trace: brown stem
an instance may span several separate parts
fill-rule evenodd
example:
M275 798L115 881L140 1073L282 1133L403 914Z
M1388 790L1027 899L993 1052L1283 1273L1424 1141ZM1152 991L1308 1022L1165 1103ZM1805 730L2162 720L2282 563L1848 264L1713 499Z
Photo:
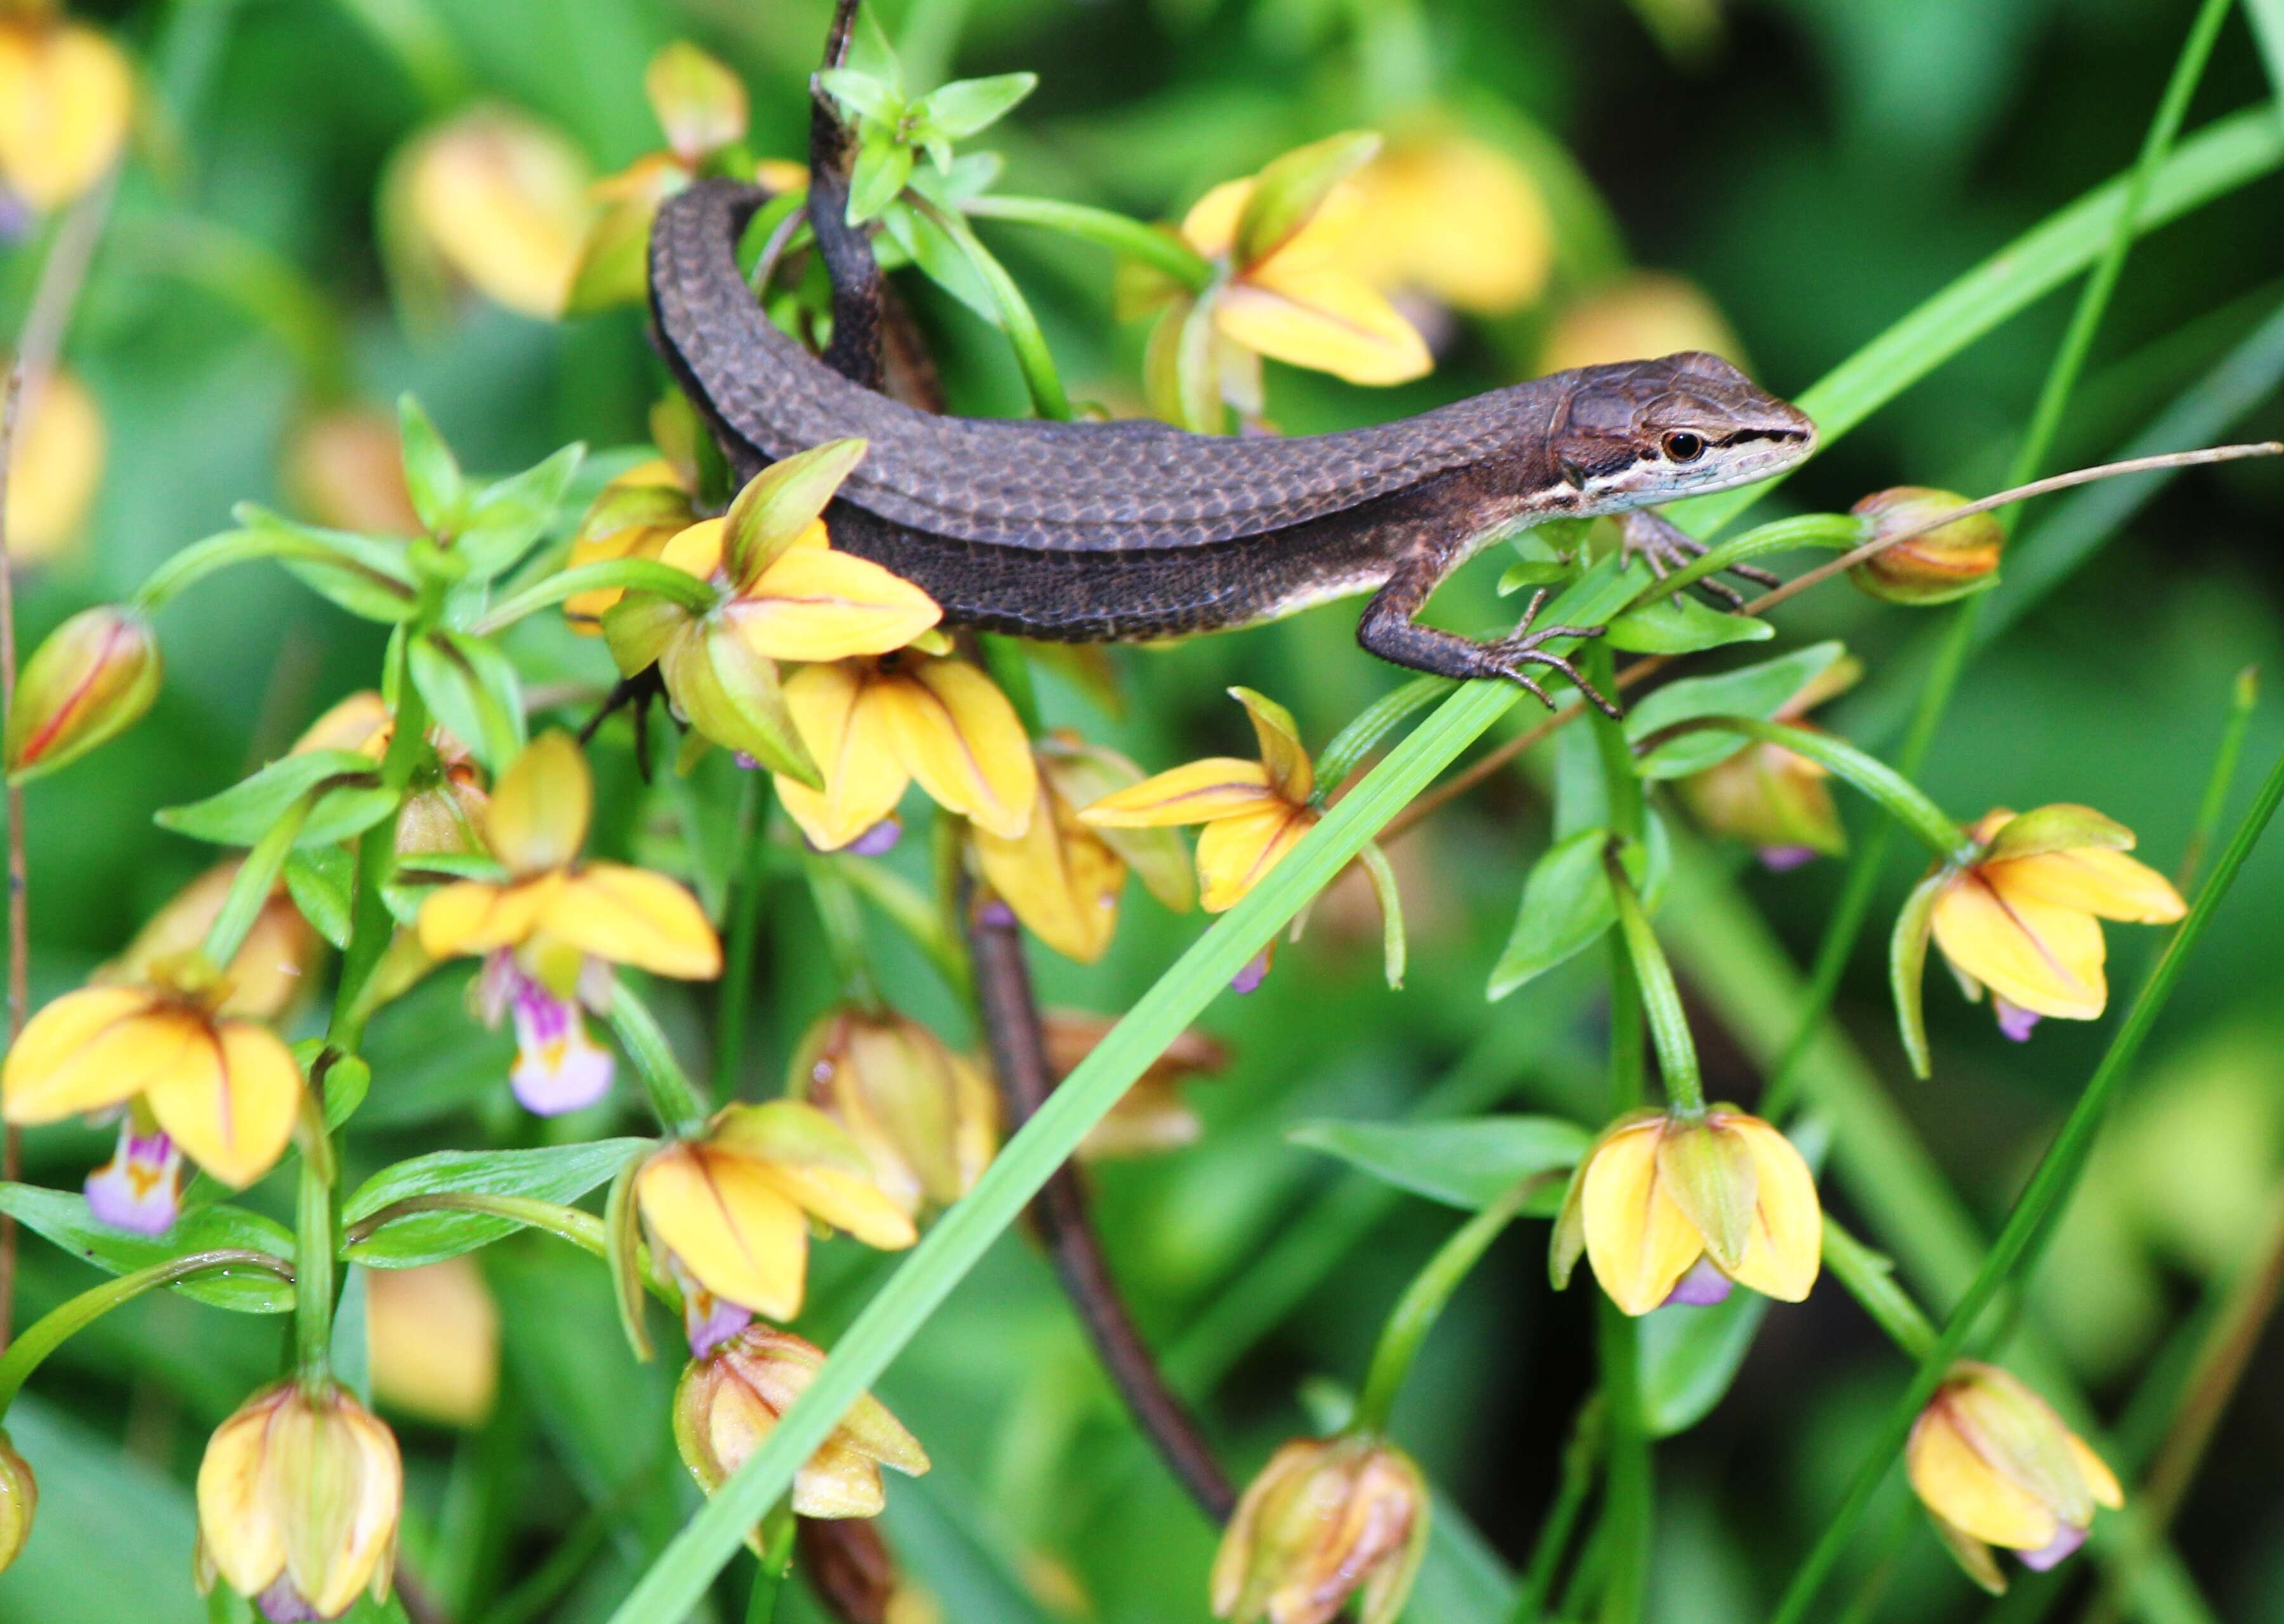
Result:
M1237 1493L1191 1413L1168 1386L1115 1285L1090 1218L1085 1191L1075 1168L1067 1162L1052 1175L1031 1206L1031 1220L1111 1378L1137 1421L1176 1476L1212 1520L1224 1524L1234 1509ZM1021 936L1014 920L999 907L975 908L964 897L978 1002L998 1082L1006 1132L1012 1135L1044 1103L1053 1086Z
M809 216L813 236L832 282L833 332L823 360L843 376L877 391L881 386L880 321L883 280L865 231L847 223L849 188L857 147L855 132L821 84L813 82ZM845 61L859 0L838 0L824 56L825 68L839 67Z

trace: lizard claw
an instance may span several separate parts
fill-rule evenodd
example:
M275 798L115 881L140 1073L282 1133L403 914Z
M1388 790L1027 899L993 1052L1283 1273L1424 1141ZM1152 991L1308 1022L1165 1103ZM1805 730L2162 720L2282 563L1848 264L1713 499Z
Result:
M1557 638L1592 638L1602 636L1605 627L1552 626L1532 629L1532 622L1548 594L1543 588L1531 597L1514 634L1486 645L1495 668L1528 691L1550 711L1557 708L1554 701L1526 671L1532 665L1554 669L1568 677L1586 699L1612 719L1623 719L1623 712L1568 659L1544 648L1542 644Z
M1656 580L1664 581L1670 570L1680 568L1707 553L1707 546L1653 510L1634 510L1616 516L1621 534L1621 562L1628 566L1638 558L1646 564ZM1709 576L1693 584L1725 601L1733 610L1743 607L1744 597L1726 583ZM1772 587L1782 584L1779 576L1748 564L1733 565L1727 572L1754 583Z

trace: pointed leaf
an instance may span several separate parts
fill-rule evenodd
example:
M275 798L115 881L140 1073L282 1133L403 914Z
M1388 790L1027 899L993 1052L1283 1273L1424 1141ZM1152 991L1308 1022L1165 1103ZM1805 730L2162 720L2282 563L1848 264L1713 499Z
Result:
M1553 844L1536 863L1527 878L1518 917L1508 943L1493 969L1487 996L1497 1001L1592 945L1615 921L1617 914L1602 855L1610 836L1607 830L1592 827Z
M233 509L234 516L249 529L288 532L325 555L281 558L284 567L313 590L359 618L393 626L410 616L419 597L403 544L299 523L247 502Z
M1633 707L1624 724L1627 739L1634 744L1677 722L1702 715L1742 715L1766 719L1774 717L1794 695L1844 655L1843 644L1828 640L1764 662L1714 676L1680 680L1658 690ZM1685 735L1658 746L1639 763L1643 777L1656 779L1685 777L1717 763L1746 746L1747 741L1734 734L1709 731Z
M1384 1122L1321 1120L1302 1122L1287 1134L1290 1142L1334 1156L1396 1187L1464 1210L1477 1210L1502 1196L1526 1176L1559 1174L1574 1166L1592 1143L1592 1135L1574 1122L1549 1116L1506 1115L1423 1122ZM1537 1216L1553 1214L1562 1199L1561 1183L1553 1178L1524 1210Z
M586 451L583 444L575 444L564 448L532 467L490 486L473 498L465 519L452 544L452 550L465 566L469 581L481 582L491 579L519 561L554 519Z
M879 125L866 125L851 179L847 216L849 226L860 226L880 215L902 192L911 177L915 160L912 149L898 141L893 132Z
M1610 621L1605 638L1612 648L1632 652L1666 654L1691 652L1738 643L1767 641L1776 636L1773 625L1759 617L1723 613L1694 597L1660 596ZM1510 575L1531 566L1519 564L1509 571Z
M154 823L174 832L221 845L252 847L301 800L316 798L295 843L302 847L324 846L348 839L386 817L396 806L395 793L380 787L378 764L364 754L344 751L309 751L283 757L228 789L200 801L163 809L154 815Z
M448 538L457 528L465 495L464 479L458 462L418 400L409 392L399 398L399 420L404 478L414 508L431 535Z
M859 116L893 125L903 118L906 105L903 98L887 83L872 74L844 67L823 69L815 77L825 90Z
M347 847L334 843L293 853L285 866L284 879L293 902L311 925L335 949L346 950L349 933L353 893L354 857Z
M500 774L521 752L528 739L520 679L512 660L489 641L451 631L434 631L412 642L408 653L411 678L439 724L458 738L468 742L486 769Z
M51 1243L113 1275L122 1275L205 1250L241 1249L263 1252L291 1261L294 1250L293 1236L276 1222L237 1206L219 1204L186 1210L163 1237L146 1237L116 1230L94 1219L81 1195L18 1183L0 1183L0 1210ZM265 1270L249 1269L195 1277L167 1288L188 1298L236 1312L278 1315L292 1309L293 1286Z
M513 1197L568 1204L602 1184L646 1146L646 1140L620 1138L543 1148L478 1152L444 1152L418 1157L386 1167L362 1184L342 1208L342 1223L351 1227L407 1198L451 1191ZM371 1268L407 1268L434 1262L483 1247L525 1226L508 1217L479 1213L426 1210L396 1219L343 1252L346 1258Z
M920 123L955 141L974 136L1004 116L1034 90L1039 82L1036 73L1018 72L949 82L922 98L912 109Z

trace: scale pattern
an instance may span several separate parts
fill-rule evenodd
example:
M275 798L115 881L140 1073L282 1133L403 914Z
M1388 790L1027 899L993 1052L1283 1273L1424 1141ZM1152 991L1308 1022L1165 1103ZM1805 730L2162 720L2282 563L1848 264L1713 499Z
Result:
M770 461L839 437L863 436L870 449L840 493L845 502L916 531L1004 548L1065 553L1206 547L1306 523L1419 484L1447 471L1534 453L1569 397L1567 374L1494 391L1392 424L1318 436L1250 439L1193 434L1154 422L1064 423L940 417L922 412L842 379L774 326L762 312L736 268L735 240L766 192L719 179L699 183L665 202L652 242L652 302L658 332L669 359L727 426Z

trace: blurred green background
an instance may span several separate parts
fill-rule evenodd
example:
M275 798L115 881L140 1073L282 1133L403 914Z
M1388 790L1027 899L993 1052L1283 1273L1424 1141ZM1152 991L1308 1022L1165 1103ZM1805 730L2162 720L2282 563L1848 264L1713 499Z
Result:
M1007 156L1005 190L1089 199L1157 219L1298 143L1351 126L1459 130L1519 163L1547 209L1552 266L1543 292L1506 313L1433 319L1440 364L1422 383L1371 392L1272 367L1270 415L1295 431L1376 420L1521 377L1639 269L1677 274L1707 295L1763 382L1794 394L1986 254L2131 160L2192 8L2147 0L886 0L911 80L1030 69L1039 92L984 141ZM418 132L476 98L508 103L559 130L599 176L659 146L640 74L660 43L692 37L747 77L757 151L801 157L822 0L157 0L82 11L127 43L145 76L137 144L65 352L99 408L108 455L77 540L21 581L27 645L75 607L116 597L246 497L284 504L283 450L317 408L417 393L471 468L505 472L576 438L602 452L636 445L664 380L633 309L556 324L462 295L424 312L392 278L375 223L386 166ZM1304 1425L1304 1380L1357 1381L1381 1316L1451 1215L1371 1188L1284 1138L1304 1118L1396 1116L1434 1088L1593 1117L1600 1028L1591 975L1557 975L1496 1006L1480 992L1547 822L1529 771L1489 786L1396 847L1414 933L1411 987L1385 991L1370 907L1344 887L1256 995L1212 1010L1233 1064L1192 1094L1208 1131L1183 1153L1098 1170L1103 1230L1120 1278L1241 1476ZM1935 750L1926 785L1954 814L2079 800L2130 824L2158 867L2177 860L2239 668L2277 669L2284 473L2257 463L2187 476L2119 523L2051 501L2024 516L2001 635L1976 660ZM1212 1534L1131 1434L1035 1251L1010 1238L941 1313L880 1390L938 1463L926 1480L893 1483L884 1532L948 1620L1201 1618ZM2276 1221L2284 1111L2277 933L2284 859L2257 857L2177 997L2041 1278L2030 1319L2110 1417L2196 1333L2198 1307ZM665 1426L669 1371L629 1360L598 1268L528 1238L484 1254L505 1325L501 1398L487 1428L459 1433L399 1417L412 1481L406 1560L471 1620L556 1562L563 1587L527 1617L598 1620L695 1503ZM277 574L242 571L167 612L165 696L129 739L27 792L35 1002L73 985L211 857L149 816L232 781L378 668L379 638ZM0 1585L0 1620L192 1620L190 1478L207 1431L276 1367L280 1330L167 1297L116 1315L53 1361L9 1423L43 1491L33 1545ZM1653 1615L1663 1624L1758 1619L1819 1528L1905 1368L1834 1284L1768 1317L1736 1387L1701 1425L1662 1447ZM2240 397L2198 439L2282 433L2284 185L2272 176L2137 247L2056 453L2057 465L2108 457L2227 362ZM1549 1293L1539 1222L1505 1239L1432 1339L1396 1426L1498 1558L1519 1560L1551 1495L1562 1437L1592 1375L1589 1292ZM1865 1066L1985 1236L2096 1058L2113 1022L2045 1026L2022 1048L1930 977L1936 1080L1912 1082L1898 1055L1876 944L1858 956L1838 1006ZM1122 713L1050 680L1048 714L1157 768L1249 743L1221 688L1242 681L1289 704L1318 746L1396 676L1352 646L1353 605L1240 636L1116 656ZM1839 880L1835 863L1772 876L1714 842L1688 841L1695 874L1661 916L1699 1019L1711 1095L1750 1105ZM1883 485L1996 486L2068 314L2053 296L1906 394L1786 488L1786 506L1836 509ZM540 1129L506 1107L504 1046L463 1017L449 976L379 1020L352 1176L400 1153L638 1129L605 1112ZM2178 1546L2219 1619L2284 1617L2284 1342L2263 1339L2178 1522ZM1056 237L985 228L1039 308L1075 394L1135 409L1142 329L1112 321L1107 257ZM1891 747L1936 621L1830 588L1784 612L1783 638L1845 637L1872 674L1826 721L1873 747ZM830 995L805 896L772 892L744 1089L775 1092L788 1047ZM1084 969L1036 955L1052 1003L1122 1011L1198 928L1132 891L1111 956ZM1899 1563L1873 1618L1967 1619L1987 1611L1908 1509L1875 1513L1863 1550ZM918 291L958 410L1013 413L1022 397L997 339L950 300ZM1837 1174L1828 1198L1940 1306L1944 1238L1866 1191L1909 1175L1888 1164ZM2251 31L2229 22L2188 125L2274 98ZM673 814L606 735L598 766L627 812L611 839L672 851ZM881 1268L846 1242L825 1246L806 1331L827 1344ZM964 1020L916 955L881 936L892 996L958 1040ZM519 646L529 674L598 687L601 652L547 629ZM0 332L22 320L45 238L28 224L0 246ZM30 1137L27 1178L74 1189L101 1136L54 1129ZM19 1323L93 1277L27 1238ZM1489 561L1446 589L1439 620L1474 627L1500 613ZM1487 1610L1446 1563L1411 1616L1473 1621ZM2131 986L2154 934L2113 929L2114 985ZM2249 764L2284 749L2274 702L2252 724ZM1914 875L1899 853L1874 920L1884 922ZM674 1010L695 1054L705 1003Z

